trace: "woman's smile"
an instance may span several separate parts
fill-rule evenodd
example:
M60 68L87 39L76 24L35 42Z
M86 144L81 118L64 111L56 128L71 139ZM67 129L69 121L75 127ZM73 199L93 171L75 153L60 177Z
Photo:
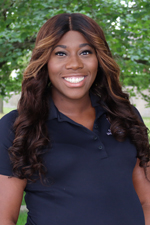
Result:
M65 83L67 87L74 88L80 88L84 86L86 81L86 77L88 76L68 76L63 78Z
M83 76L81 77L64 77L63 79L67 81L68 82L75 84L79 83L84 80L85 77Z

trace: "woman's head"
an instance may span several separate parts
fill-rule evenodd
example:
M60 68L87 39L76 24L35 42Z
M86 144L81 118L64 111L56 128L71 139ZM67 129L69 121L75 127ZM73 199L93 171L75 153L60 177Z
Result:
M55 16L51 18L43 25L38 34L32 56L31 61L24 74L24 78L33 77L37 77L42 79L46 79L48 83L48 74L47 65L51 52L53 48L61 39L68 31L77 31L83 35L83 36L88 42L95 50L97 56L98 62L98 70L97 75L95 81L92 86L93 92L99 93L100 88L104 87L110 90L112 93L114 88L113 89L114 84L119 83L119 68L115 62L112 58L107 42L106 42L104 34L102 30L96 22L88 16L77 13L70 14L66 13L60 14Z
M71 30L64 34L60 40L55 46L52 50L49 60L47 64L49 77L52 84L51 91L53 100L67 99L74 100L81 99L89 96L89 91L97 75L98 67L98 61L95 50L91 45L84 37L80 32Z

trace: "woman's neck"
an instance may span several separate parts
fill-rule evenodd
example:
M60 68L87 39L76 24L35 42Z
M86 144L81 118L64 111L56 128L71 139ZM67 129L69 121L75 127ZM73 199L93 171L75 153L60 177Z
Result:
M53 99L55 105L59 111L68 116L76 116L82 114L88 110L92 107L90 97L88 92L86 95L79 99L71 99L63 97L52 95L52 99Z

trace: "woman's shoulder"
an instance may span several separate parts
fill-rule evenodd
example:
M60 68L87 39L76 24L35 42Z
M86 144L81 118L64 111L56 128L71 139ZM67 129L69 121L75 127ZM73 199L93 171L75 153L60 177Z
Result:
M14 110L5 115L0 119L0 174L10 176L14 175L12 173L12 167L8 152L9 147L12 146L13 141L15 137L15 134L13 129L13 125L18 114L17 110Z
M143 123L143 121L142 117L138 109L133 105L132 104L132 108L134 112Z
M4 115L0 120L0 131L3 132L7 130L7 129L11 129L18 115L18 111L16 110L12 110L12 111Z
M3 116L0 120L0 123L13 121L17 118L18 114L18 111L17 110L13 110Z

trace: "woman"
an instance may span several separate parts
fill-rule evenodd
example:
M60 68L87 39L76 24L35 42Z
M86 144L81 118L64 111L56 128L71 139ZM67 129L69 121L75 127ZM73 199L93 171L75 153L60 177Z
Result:
M112 56L102 30L91 18L81 14L62 14L53 17L44 24L38 34L30 63L24 74L21 97L17 111L12 111L1 119L0 126L0 224L7 225L16 224L24 189L26 193L26 202L29 213L26 225L101 225L150 225L150 183L148 179L148 171L147 167L150 149L147 136L147 129L141 120L139 113L130 103L127 94L123 93L119 81L119 69Z

